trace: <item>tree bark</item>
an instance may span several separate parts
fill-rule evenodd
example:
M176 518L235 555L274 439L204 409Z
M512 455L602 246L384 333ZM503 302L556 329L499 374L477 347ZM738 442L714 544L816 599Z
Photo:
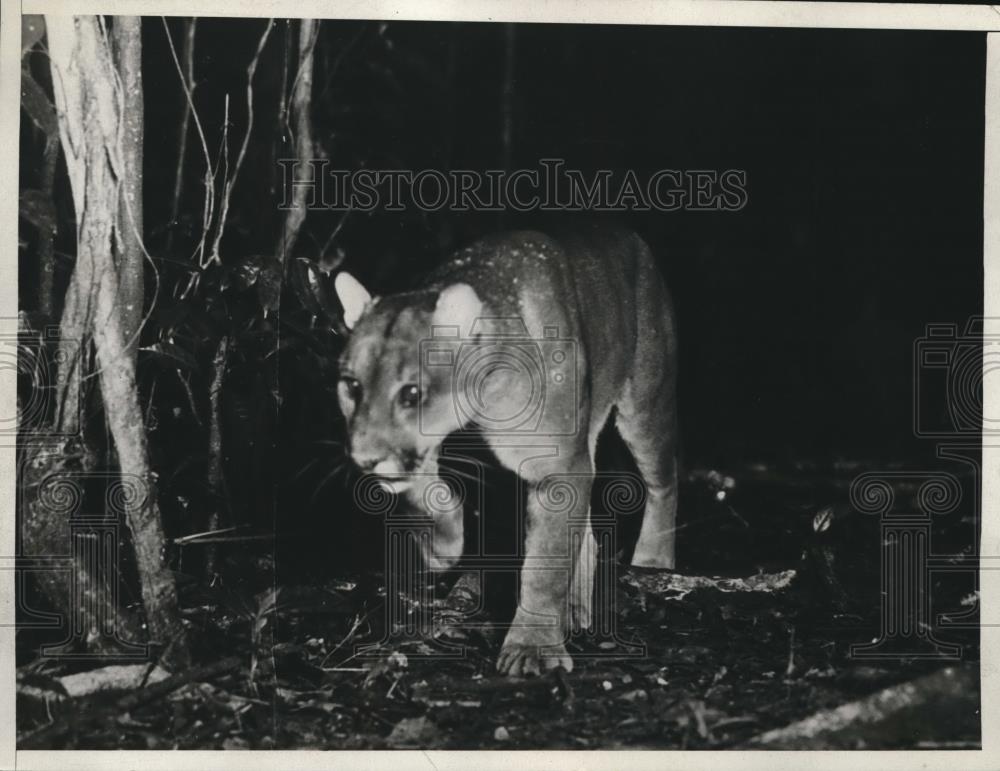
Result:
M165 666L184 667L188 656L185 631L179 617L174 580L163 559L164 541L135 379L135 360L128 349L118 273L111 253L120 209L119 183L126 171L121 151L124 128L115 89L115 73L106 35L98 17L46 16L46 20L61 138L75 206L77 225L77 261L70 290L73 302L91 307L91 334L95 340L102 396L123 479L140 479L142 489L129 491L121 501L136 555L143 602L150 639L167 647L161 659Z
M135 357L144 307L143 202L143 162L144 102L141 64L142 50L140 17L118 16L113 21L113 47L118 76L121 83L122 173L119 177L120 191L118 218L115 241L115 256L120 282L122 327L129 356Z
M292 116L295 127L295 151L300 170L304 171L309 168L309 162L313 157L313 144L311 112L313 77L314 45L319 21L304 18L300 23L298 44L299 64L292 96ZM306 215L307 189L303 186L297 186L294 191L292 205L285 218L279 252L283 267L287 268Z
M209 530L217 530L222 524L222 512L228 500L224 470L221 401L226 372L229 342L229 335L222 335L213 358L211 382L209 391L210 409L209 455L207 481L212 499L213 508L207 524ZM209 574L214 573L216 566L216 546L208 545L206 552L206 567ZM228 516L225 525L231 524Z
M40 267L38 293L38 307L47 322L51 322L54 316L55 252L54 246L57 233L56 219L53 215L52 227L44 229L39 235L38 259ZM59 153L59 138L49 136L46 140L43 156L40 191L45 200L53 201L55 177Z

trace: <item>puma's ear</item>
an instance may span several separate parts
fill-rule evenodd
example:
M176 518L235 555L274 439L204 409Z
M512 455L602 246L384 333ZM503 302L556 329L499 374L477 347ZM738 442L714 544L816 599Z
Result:
M347 272L340 272L335 279L335 289L339 300L343 308L343 318L345 325L349 330L353 328L367 306L371 301L371 296L361 283Z
M433 316L433 326L458 326L461 335L469 335L474 322L482 315L483 307L482 302L473 288L466 283L458 283L449 286L442 290L437 301Z

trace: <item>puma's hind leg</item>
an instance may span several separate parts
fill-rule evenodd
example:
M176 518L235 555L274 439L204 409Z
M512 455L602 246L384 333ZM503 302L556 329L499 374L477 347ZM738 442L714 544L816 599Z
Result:
M646 486L647 495L640 532L632 558L632 564L636 566L666 568L675 568L675 542L677 499L677 476L675 403L672 380L666 382L659 380L640 385L630 380L618 405L616 428L630 450Z
M598 545L595 539L588 514L587 526L579 533L579 543L574 543L572 582L570 594L570 611L571 631L576 632L586 630L591 626L593 613L593 595L597 564Z

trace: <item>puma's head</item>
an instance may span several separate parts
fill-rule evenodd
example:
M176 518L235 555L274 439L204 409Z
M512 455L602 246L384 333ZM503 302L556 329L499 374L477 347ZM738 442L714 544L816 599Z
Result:
M458 338L469 335L472 324L481 313L482 303L470 285L459 283L444 288L373 298L351 274L339 273L334 285L344 310L344 321L351 334L340 361L339 404L347 423L348 453L363 472L377 476L385 486L435 517L435 550L440 562L454 563L461 551L461 511L448 513L427 510L428 488L437 482L437 458L443 437L462 427L452 398L453 377L449 367L429 366L421 360L421 341L430 339L435 327L457 328ZM444 556L454 553L454 559L443 560Z

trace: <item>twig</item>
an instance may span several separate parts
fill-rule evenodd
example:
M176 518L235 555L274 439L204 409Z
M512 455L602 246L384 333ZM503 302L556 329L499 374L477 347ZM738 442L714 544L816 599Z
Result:
M354 623L343 639L326 655L320 665L321 669L329 659L352 638L363 622L367 620L367 614L358 614L355 619Z
M253 126L254 115L253 106L253 79L262 51L266 44L274 25L274 19L270 18L267 26L260 39L254 56L247 68L247 108L248 112L247 127L231 178L227 175L225 180L220 214L215 237L208 262L222 263L219 253L219 247L226 224L231 193L233 187L239 174L248 146ZM228 110L228 94L227 96L227 112Z
M353 210L349 203L348 207L344 212L333 229L330 235L320 250L318 255L318 259L322 260L325 256L337 235L339 234L347 220L348 216L352 213Z
M205 202L203 211L202 232L199 245L195 252L200 266L205 249L205 244L214 210L214 179L212 175L212 165L207 143L198 112L194 106L192 89L188 85L185 80L169 28L165 17L161 17L173 60L185 94L201 143L206 165L204 180L205 190Z
M183 388L187 397L192 414L196 422L200 428L203 427L203 423L197 411L197 407L192 390L188 381L178 368L174 370Z
M183 543L173 542L178 545L191 545L215 543L230 543L277 540L275 534L251 534L249 535L225 537L221 536L208 536L204 537L194 536L186 536Z
M234 527L227 527L218 529L205 531L175 538L171 541L175 545L185 545L199 542L202 538L222 535L228 533L233 532L238 528Z

